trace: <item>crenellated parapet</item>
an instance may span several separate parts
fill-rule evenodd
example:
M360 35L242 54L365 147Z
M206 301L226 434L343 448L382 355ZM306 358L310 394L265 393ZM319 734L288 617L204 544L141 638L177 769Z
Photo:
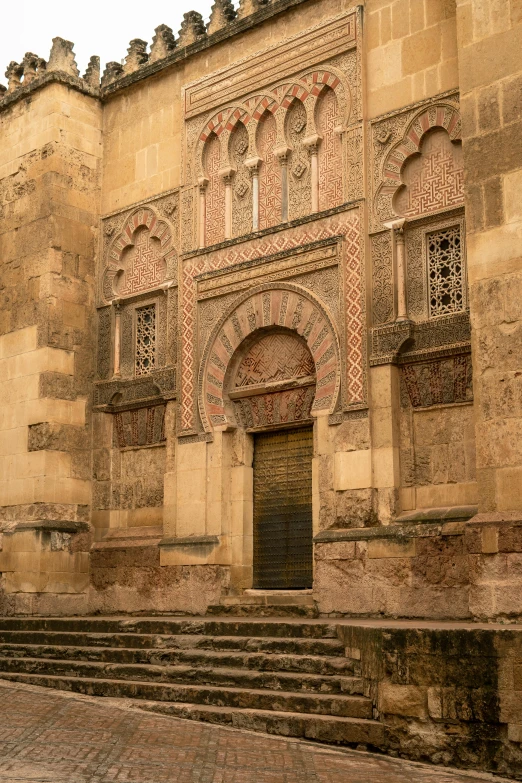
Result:
M189 46L194 43L199 39L206 35L206 29L201 14L195 11L191 11L184 14L182 23L179 31L178 44L179 48Z
M237 17L236 11L231 0L215 0L212 6L209 23L207 29L208 34L210 35L224 28Z
M87 93L99 95L99 84L100 62L98 57L91 58L84 77L80 78L80 73L76 62L72 42L56 36L53 40L48 61L31 52L27 52L20 63L13 61L8 65L5 73L8 83L7 88L0 84L0 108L4 105L8 105L13 101L30 91L53 81L60 81Z
M100 58L92 57L82 78L76 62L72 43L59 37L54 38L48 62L32 52L27 52L21 62L12 61L6 70L7 86L0 85L0 109L33 89L52 81L62 81L81 91L101 97L138 80L149 76L174 62L210 46L226 37L241 32L249 27L299 4L305 0L214 0L211 8L209 22L205 23L200 13L193 11L185 12L177 37L169 25L163 24L157 27L151 43L139 38L130 40L126 56L122 59L107 62L100 80Z

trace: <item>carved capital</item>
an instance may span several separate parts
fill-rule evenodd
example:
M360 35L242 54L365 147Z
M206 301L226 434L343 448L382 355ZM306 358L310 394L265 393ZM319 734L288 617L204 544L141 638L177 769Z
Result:
M291 151L289 146L284 145L273 150L274 156L278 158L281 165L286 165L288 156Z
M261 158L256 156L245 160L245 165L250 171L252 175L258 172L259 167L262 162Z
M318 134L313 134L303 139L303 144L309 151L311 155L317 155L319 146L322 140L322 136Z
M199 191L204 193L209 183L209 179L205 177L202 176L198 178L198 183Z
M383 224L384 227L392 231L397 235L403 236L404 228L406 222L406 218L401 218L396 220L387 222Z
M220 169L218 173L224 180L226 184L230 183L231 180L236 170L232 167L225 167L221 169Z

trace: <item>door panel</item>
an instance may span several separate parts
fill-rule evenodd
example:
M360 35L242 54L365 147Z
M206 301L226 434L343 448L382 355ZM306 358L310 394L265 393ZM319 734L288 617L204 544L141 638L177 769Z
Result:
M312 428L302 428L255 435L254 450L254 587L261 589L304 589L312 586L312 467L313 445Z

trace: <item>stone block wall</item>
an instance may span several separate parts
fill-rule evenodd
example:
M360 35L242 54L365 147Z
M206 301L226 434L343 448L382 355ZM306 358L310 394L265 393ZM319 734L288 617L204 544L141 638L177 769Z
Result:
M522 122L521 99L522 71L519 54L522 43L522 16L518 0L496 3L491 0L462 0L458 3L459 69L462 99L463 145L466 176L468 228L468 261L473 342L474 394L477 405L477 474L479 485L481 511L520 515L522 508L522 462L521 437L522 417L520 403L522 313L520 307L522 287L522 216L520 193L522 186Z
M426 97L450 90L458 85L457 44L455 28L455 0L381 0L374 2L369 1L366 5L366 16L368 56L368 103L371 117L402 106L409 105Z
M91 496L91 425L89 400L93 373L94 262L99 203L101 144L101 109L96 100L59 83L49 83L27 100L2 107L0 178L0 208L2 219L0 233L0 376L2 407L0 422L2 465L0 488L0 525L3 532L3 546L0 558L6 611L85 611L88 575L85 540L81 531L89 527ZM59 547L57 534L70 537Z
M432 510L402 515L397 524L366 529L328 530L316 536L314 594L320 611L326 614L375 617L384 616L421 619L486 621L491 620L518 622L522 619L519 596L522 552L522 526L519 522L479 522L480 515L469 521L454 519L466 510L462 507L456 509ZM473 507L468 507L468 517L474 513Z
M522 755L520 722L522 715L522 682L520 676L522 661L522 636L519 630L482 626L477 628L461 625L448 629L431 624L415 628L384 623L377 627L365 627L361 624L339 626L338 631L346 646L346 656L352 658L365 683L365 693L374 699L374 716L385 724L384 749L389 753L418 761L485 770L517 779L522 779Z
M478 504L478 490L476 482L475 429L475 413L472 405L439 406L417 410L406 404L401 407L401 451L400 455L401 477L401 511L422 508Z

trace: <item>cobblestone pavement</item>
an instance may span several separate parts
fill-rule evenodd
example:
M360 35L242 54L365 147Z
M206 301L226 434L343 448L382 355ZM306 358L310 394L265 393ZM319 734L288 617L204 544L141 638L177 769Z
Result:
M485 775L455 772L352 751L339 751L295 740L289 740L151 714L135 709L130 703L108 699L97 699L4 681L0 681L0 780L4 783L270 783L475 783L500 779Z

